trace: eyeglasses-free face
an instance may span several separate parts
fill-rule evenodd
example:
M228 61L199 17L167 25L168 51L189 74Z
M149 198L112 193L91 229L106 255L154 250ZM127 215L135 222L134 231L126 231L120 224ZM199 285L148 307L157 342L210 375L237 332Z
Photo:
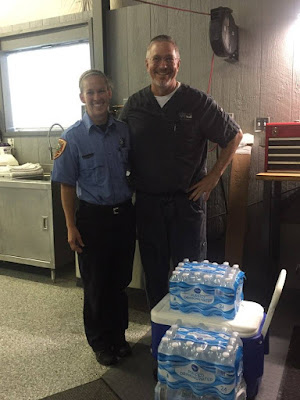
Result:
M82 102L86 105L86 110L92 120L96 124L100 125L106 123L108 115L108 109L110 100L112 96L112 92L104 78L98 75L90 75L85 78L82 83L82 91L80 94L80 98Z
M171 93L176 87L177 83L176 78L179 68L180 64L180 60L173 44L169 42L154 42L150 48L147 55L146 62L147 71L151 77L152 81L151 85L151 89L154 95L162 96Z

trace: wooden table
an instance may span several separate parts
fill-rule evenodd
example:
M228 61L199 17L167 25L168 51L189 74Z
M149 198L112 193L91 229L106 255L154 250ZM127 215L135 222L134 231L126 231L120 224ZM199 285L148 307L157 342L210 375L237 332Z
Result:
M279 264L280 260L280 213L281 191L281 185L282 181L300 181L300 173L278 172L263 172L257 174L256 179L264 181L263 196L263 207L262 230L262 241L264 252L263 256L267 274L266 278L270 280L270 285L269 292L272 293L281 268Z

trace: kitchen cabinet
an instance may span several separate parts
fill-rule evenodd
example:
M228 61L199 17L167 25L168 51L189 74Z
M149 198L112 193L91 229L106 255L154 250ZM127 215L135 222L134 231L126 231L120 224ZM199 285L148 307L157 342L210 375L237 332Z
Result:
M60 189L59 184L51 183L49 176L42 180L26 179L12 179L0 178L0 260L46 268L50 270L52 279L54 282L57 268L70 263L74 263L74 253L71 251L67 242L67 235L64 216L60 199Z

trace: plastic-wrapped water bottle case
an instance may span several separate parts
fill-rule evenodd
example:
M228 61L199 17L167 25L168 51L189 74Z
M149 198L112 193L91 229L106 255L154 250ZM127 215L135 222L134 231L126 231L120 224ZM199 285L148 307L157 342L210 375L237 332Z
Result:
M158 348L158 384L155 391L155 400L193 399L210 400L216 399L221 400L242 400L244 384L242 378L242 359L243 349L241 340L236 332L231 332L226 328L222 329L218 331L207 328L187 328L174 325L166 332ZM240 392L239 397L236 396Z
M169 280L170 303L170 307L175 310L179 310L184 313L197 312L205 316L220 316L226 319L233 319L238 311L241 300L243 300L243 283L245 275L240 269L238 265L233 265L231 268L228 263L224 262L223 264L211 263L207 260L200 262L195 261L191 262L186 258L183 262L179 263Z

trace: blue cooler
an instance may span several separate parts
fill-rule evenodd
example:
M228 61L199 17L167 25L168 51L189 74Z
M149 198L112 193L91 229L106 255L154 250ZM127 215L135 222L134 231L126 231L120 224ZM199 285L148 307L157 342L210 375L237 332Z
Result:
M214 328L227 327L234 331L238 332L243 342L243 362L244 368L243 373L245 381L247 385L247 397L252 398L256 396L263 375L264 365L264 354L268 354L269 350L269 344L268 335L263 336L262 329L266 317L263 307L257 303L249 301L242 301L238 312L233 320L225 320L220 317L205 317L198 313L183 313L177 310L170 309L170 299L168 293L151 311L152 339L152 356L157 359L158 346L167 329L173 324L196 327L201 324Z

